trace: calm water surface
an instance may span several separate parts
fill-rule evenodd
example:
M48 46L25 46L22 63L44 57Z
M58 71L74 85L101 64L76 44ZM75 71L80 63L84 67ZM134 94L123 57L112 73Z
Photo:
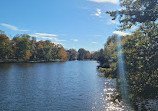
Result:
M67 62L43 63L10 63L0 64L0 111L58 111L92 111L92 110L96 111L117 110L112 108L118 108L113 104L107 100L107 95L112 92L108 92L114 90L115 82L110 82L105 78L101 78L97 76L98 72L96 68L98 63L94 61L71 61ZM119 108L120 111L120 105Z

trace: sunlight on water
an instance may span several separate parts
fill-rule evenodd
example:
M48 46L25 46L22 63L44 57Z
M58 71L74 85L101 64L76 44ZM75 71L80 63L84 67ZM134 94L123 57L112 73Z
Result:
M105 87L104 88L103 93L101 93L101 99L100 97L101 101L102 99L103 109L100 110L103 111L101 110L106 111L127 111L129 110L125 109L125 107L123 103L123 101L119 101L117 98L115 101L112 101L112 96L115 95L113 94L118 95L117 91L116 90L116 79L106 79L105 83ZM99 103L95 102L95 104L92 108L92 111L101 111L97 108L97 104Z
M105 111L123 111L124 110L124 106L122 100L120 103L118 99L117 99L114 101L112 101L112 96L115 95L113 94L118 95L117 91L116 90L116 80L115 79L113 80L106 80L105 82L104 95L106 95L103 99L104 102L108 104L105 104L104 109L105 107Z
M105 85L103 91L103 93L101 93L101 98L100 98L102 101L103 109L101 109L101 111L132 111L130 107L125 104L125 102L121 100L117 99L114 100L113 97L115 95L119 95L117 90L116 87L117 86L116 79L106 79L105 81ZM100 109L97 108L98 103L96 102L95 102L92 108L92 111L100 111Z

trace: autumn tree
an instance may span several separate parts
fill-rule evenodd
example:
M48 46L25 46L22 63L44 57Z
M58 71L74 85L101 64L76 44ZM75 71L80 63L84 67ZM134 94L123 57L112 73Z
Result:
M1 61L6 62L16 62L33 61L39 61L37 62L44 61L63 61L68 60L67 55L67 53L63 46L61 44L57 44L53 43L49 40L43 41L42 40L37 42L35 37L32 37L32 39L30 39L31 37L30 35L24 34L19 34L15 35L13 39L11 40L6 36L4 32L0 30L0 57ZM72 50L70 50L72 59L76 59L77 53L73 48Z
M76 60L77 58L77 51L74 49L71 49L67 50L67 53L69 60Z
M11 49L10 45L10 42L9 37L8 37L4 34L0 34L0 59L7 59L10 53L10 47Z
M44 60L44 56L45 52L44 51L44 47L42 43L42 41L39 41L37 44L37 56L38 60Z
M64 60L68 59L67 58L67 54L66 51L62 46L59 50L58 55L59 59Z
M91 59L91 53L87 50L86 49L85 59Z

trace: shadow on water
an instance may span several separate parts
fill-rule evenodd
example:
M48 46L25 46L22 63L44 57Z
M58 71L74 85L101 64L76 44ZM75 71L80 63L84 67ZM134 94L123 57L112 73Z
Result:
M5 71L6 71L12 67L12 64L4 63L0 63L0 70Z
M33 66L35 64L31 63L0 63L0 70L7 71L7 70L12 68L13 67L18 67L25 68L29 68Z
M35 64L31 63L17 63L16 66L24 68L29 68L33 66Z

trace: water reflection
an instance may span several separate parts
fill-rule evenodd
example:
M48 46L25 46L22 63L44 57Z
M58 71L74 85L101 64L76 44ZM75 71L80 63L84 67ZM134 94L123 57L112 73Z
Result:
M25 68L29 68L33 66L35 63L17 63L16 65L19 67Z
M6 71L11 68L12 64L4 63L0 63L0 70L5 71Z

